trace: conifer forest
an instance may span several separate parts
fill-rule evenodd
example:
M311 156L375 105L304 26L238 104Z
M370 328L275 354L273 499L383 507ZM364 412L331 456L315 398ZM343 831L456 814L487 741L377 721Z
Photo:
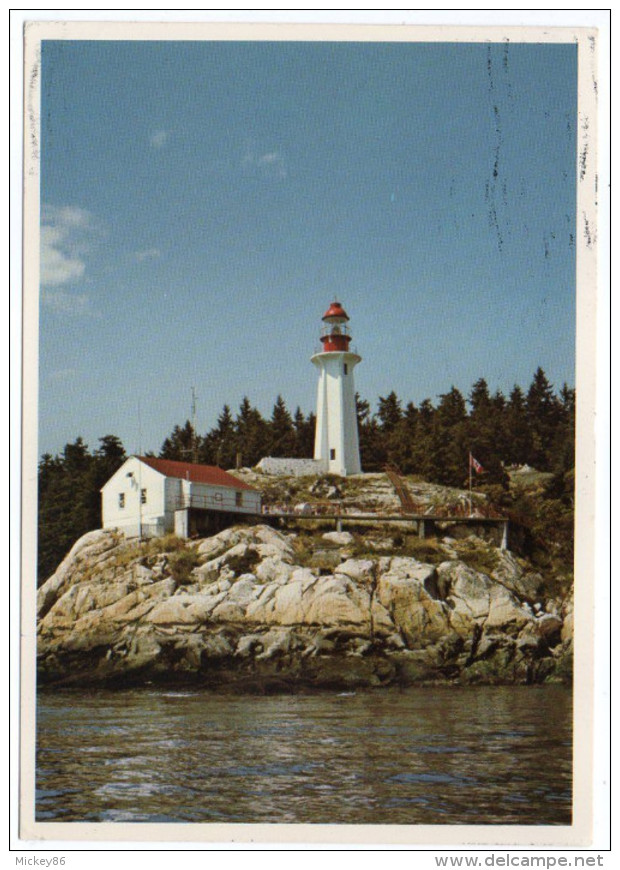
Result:
M485 379L478 379L466 397L454 386L432 402L429 397L417 405L392 393L378 399L376 408L360 396L356 396L362 469L366 472L382 472L387 464L398 468L403 475L414 475L425 481L458 488L467 488L470 452L485 470L476 480L476 490L485 492L495 505L527 529L531 543L528 554L542 567L559 551L567 569L572 561L575 432L575 390L565 385L556 392L542 369L537 369L527 391L516 385L508 396L499 391L491 393ZM81 534L101 526L100 489L126 458L125 448L118 436L105 434L94 449L79 436L56 456L46 453L41 458L38 470L39 511L38 548L38 584L47 579ZM291 413L282 395L277 396L270 417L266 419L246 396L235 413L225 404L214 426L205 435L195 431L190 420L176 426L157 451L147 451L147 455L232 469L239 465L252 467L264 457L312 457L314 444L315 415L298 409ZM509 469L526 465L544 474L544 484L534 495L509 485Z

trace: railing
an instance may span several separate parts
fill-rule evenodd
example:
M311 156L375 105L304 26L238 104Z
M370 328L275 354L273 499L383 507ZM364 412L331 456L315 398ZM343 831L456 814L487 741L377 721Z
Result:
M237 494L227 495L220 493L214 493L207 495L202 495L192 494L191 496L183 495L176 499L174 505L174 510L195 509L235 512L252 512L256 510L256 506L245 499L243 493L240 493L241 498L238 498Z
M401 510L404 512L415 512L418 507L413 500L405 482L401 477L399 469L395 466L385 465L385 472L393 486L401 504Z
M262 511L263 515L291 516L308 517L319 517L327 515L331 518L343 516L343 506L341 501L320 501L318 502L297 503L293 505L287 504L278 504L264 505Z
M491 505L475 501L471 503L468 497L439 508L435 506L430 507L414 500L397 466L387 464L384 470L393 487L401 505L400 509L402 514L433 514L438 510L442 511L446 518L459 518L504 519L506 518Z

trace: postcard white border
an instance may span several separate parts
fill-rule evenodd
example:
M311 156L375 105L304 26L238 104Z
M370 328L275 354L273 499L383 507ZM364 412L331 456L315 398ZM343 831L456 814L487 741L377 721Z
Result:
M21 672L20 837L22 841L193 843L225 842L441 844L476 848L481 845L586 846L591 843L594 643L594 587L590 580L595 559L595 463L596 375L597 199L597 76L598 32L595 28L531 26L372 25L364 24L271 23L80 21L34 21L26 24L24 96L24 157L23 374ZM577 160L588 140L588 165L578 184L577 223L577 393L578 399L577 448L576 574L575 593L576 631L574 797L574 823L570 826L246 825L195 824L43 823L34 821L35 589L35 549L32 545L36 514L38 343L39 135L40 43L42 39L222 40L448 42L576 42L578 46L579 80L579 138Z

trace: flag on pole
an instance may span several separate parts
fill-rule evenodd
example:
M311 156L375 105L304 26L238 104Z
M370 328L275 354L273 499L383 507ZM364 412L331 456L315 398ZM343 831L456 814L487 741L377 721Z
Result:
M478 474L484 472L484 469L480 463L473 457L471 453L469 455L469 462L470 468L474 470Z

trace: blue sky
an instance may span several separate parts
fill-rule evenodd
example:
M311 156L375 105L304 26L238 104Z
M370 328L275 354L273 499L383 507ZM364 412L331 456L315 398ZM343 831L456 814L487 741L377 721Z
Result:
M174 426L190 417L192 385L196 388L198 431L211 429L226 402L235 413L244 395L268 417L279 392L291 409L314 410L316 373L309 359L317 343L322 313L335 298L344 304L362 363L356 369L356 389L373 405L393 389L405 402L436 398L454 385L466 395L479 376L507 394L516 382L526 390L539 364L556 387L574 383L575 207L577 49L575 45L424 43L43 42L41 101L41 262L39 452L57 452L80 434L93 449L102 435L118 434L128 451L157 450Z

